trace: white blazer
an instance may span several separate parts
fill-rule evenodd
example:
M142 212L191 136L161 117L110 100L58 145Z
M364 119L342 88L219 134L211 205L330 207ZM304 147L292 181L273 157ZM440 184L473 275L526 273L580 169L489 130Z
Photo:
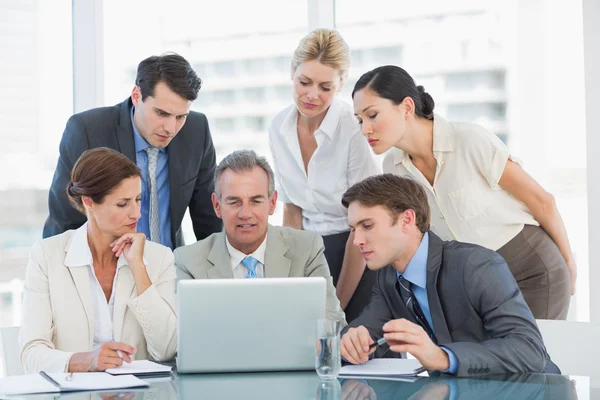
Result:
M19 340L21 349L21 361L25 371L31 373L42 371L59 372L67 371L69 361L73 353L92 351L94 338L94 307L89 274L89 258L83 257L81 249L88 245L86 223L81 228L48 238L36 243L33 247L27 268L24 295L24 306ZM175 357L177 346L175 292L176 274L173 255L169 248L146 240L143 257L152 285L140 296L136 295L134 279L128 264L118 269L116 278L113 320L114 340L134 346L138 351L132 358L137 359L170 360Z

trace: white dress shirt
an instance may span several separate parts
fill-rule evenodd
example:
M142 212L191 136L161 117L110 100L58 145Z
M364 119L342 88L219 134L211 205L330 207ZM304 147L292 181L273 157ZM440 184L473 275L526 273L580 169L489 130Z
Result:
M317 144L317 148L308 163L308 175L305 169L300 148L297 129L298 113L296 106L292 104L275 116L270 127L269 140L273 160L276 185L280 202L292 203L302 209L303 228L324 235L328 235L348 231L347 211L341 204L342 195L351 186L367 177L381 173L381 169L366 140L362 135L357 121L353 113L351 106L336 98L329 108L321 124L314 134Z
M520 164L519 160L511 156L507 147L499 138L478 125L467 123L451 123L435 113L433 132L433 151L437 164L433 186L413 164L409 155L396 148L390 150L383 163L384 172L413 177L425 187L431 211L431 230L444 240L456 240L480 245L495 250L499 249L518 234L526 224L539 226L528 208L500 186L499 181L509 159Z
M251 254L247 255L234 248L226 237L226 244L230 257L234 279L245 279L248 271L246 267L242 264L242 260L248 256L251 256L257 260L256 271L257 278L264 278L264 267L266 247L268 236L267 234L260 246Z

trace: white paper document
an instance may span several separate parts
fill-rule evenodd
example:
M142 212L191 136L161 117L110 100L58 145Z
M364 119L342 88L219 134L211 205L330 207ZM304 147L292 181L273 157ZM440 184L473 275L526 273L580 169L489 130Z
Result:
M145 375L150 374L169 374L173 368L170 366L166 366L147 360L135 360L130 363L124 362L122 366L115 368L107 369L106 372L113 375L134 374L141 374Z
M341 368L340 372L340 376L353 377L359 376L368 378L369 377L389 377L416 376L425 370L417 359L374 359L360 365L348 365Z
M72 374L71 380L67 380L68 373L51 373L47 374L56 382L56 384L39 374L31 374L15 376L0 379L0 395L7 396L25 394L52 393L75 391L91 391L148 387L149 384L132 375L115 376L102 372L93 372L91 373L76 373Z

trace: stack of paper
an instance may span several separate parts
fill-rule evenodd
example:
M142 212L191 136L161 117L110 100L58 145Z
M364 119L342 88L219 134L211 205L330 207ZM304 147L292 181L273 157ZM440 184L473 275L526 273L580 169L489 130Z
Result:
M14 376L0 379L0 395L7 396L25 394L54 393L76 391L92 391L135 388L142 387L149 387L147 383L132 375L116 376L101 372L94 373L74 373L67 381L68 373L48 373L49 377L57 383L54 383L40 374L33 374Z
M161 376L170 375L172 367L158 364L148 360L136 360L129 363L123 363L123 365L117 368L107 369L106 372L113 375L122 375L129 374L146 377Z
M340 373L340 377L362 379L396 379L410 377L414 377L425 371L425 370L417 359L374 359L360 365L348 365L341 368Z

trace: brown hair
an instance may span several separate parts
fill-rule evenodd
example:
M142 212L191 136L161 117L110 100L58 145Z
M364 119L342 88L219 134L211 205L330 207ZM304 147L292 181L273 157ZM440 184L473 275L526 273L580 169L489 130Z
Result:
M85 210L82 201L83 196L90 197L94 203L98 204L102 203L106 195L110 194L123 180L132 177L141 177L141 172L135 163L122 154L114 150L105 147L101 147L85 151L78 159L73 168L71 175L71 179L67 186L67 195L73 207L85 214Z
M367 178L349 188L344 194L342 198L342 203L347 209L350 203L356 201L363 205L368 207L383 206L388 210L396 222L400 214L409 209L414 210L416 217L416 225L423 234L429 230L430 222L430 211L425 190L420 184L412 179L388 173Z

